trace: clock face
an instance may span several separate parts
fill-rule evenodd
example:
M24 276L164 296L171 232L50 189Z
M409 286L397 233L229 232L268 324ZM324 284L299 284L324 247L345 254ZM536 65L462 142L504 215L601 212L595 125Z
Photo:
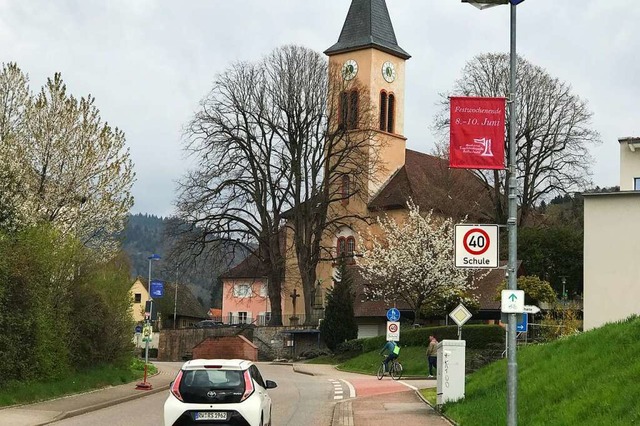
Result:
M358 70L358 66L356 61L352 59L346 61L343 65L342 70L342 75L345 80L352 80L357 74Z
M393 63L389 61L386 61L382 66L382 73L383 77L386 81L390 83L394 81L396 77L396 72L395 67Z

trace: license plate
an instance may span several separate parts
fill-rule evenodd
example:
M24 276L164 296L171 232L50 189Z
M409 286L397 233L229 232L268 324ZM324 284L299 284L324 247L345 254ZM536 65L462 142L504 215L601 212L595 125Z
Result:
M213 411L215 412L196 412L195 415L195 420L227 420L227 412L217 412Z

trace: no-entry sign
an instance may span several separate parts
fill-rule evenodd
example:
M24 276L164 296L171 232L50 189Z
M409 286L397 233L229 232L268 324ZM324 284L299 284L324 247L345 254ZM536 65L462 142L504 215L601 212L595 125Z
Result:
M469 225L457 224L455 227L455 266L459 268L498 268L498 225Z

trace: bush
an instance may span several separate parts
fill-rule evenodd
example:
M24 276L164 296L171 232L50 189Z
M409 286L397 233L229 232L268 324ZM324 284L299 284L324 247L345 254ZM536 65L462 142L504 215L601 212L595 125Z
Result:
M335 351L337 354L349 352L363 352L363 343L365 339L352 339L354 340L349 340L341 343L337 346Z
M331 356L332 354L331 350L325 349L313 349L305 351L304 351L300 353L299 357L302 358L309 359L316 358L320 356Z
M482 325L467 325L462 327L462 337L466 342L466 347L470 349L485 349L494 347L495 343L504 344L505 332L503 328L497 325ZM401 329L399 346L427 346L429 335L435 335L439 341L446 339L451 340L458 340L458 326L437 326L435 327L429 327ZM367 352L381 350L386 340L386 336L378 336L373 338L361 339L362 343L362 351Z

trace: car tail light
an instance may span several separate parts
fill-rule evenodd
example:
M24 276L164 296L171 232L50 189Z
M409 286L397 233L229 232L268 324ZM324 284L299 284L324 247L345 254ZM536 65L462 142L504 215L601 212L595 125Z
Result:
M180 384L183 374L183 370L180 370L170 389L171 393L179 400L183 402L184 402L183 398L179 390Z
M250 397L253 393L255 389L249 372L250 371L246 370L244 372L245 390L243 395L241 399L241 402L245 400Z

